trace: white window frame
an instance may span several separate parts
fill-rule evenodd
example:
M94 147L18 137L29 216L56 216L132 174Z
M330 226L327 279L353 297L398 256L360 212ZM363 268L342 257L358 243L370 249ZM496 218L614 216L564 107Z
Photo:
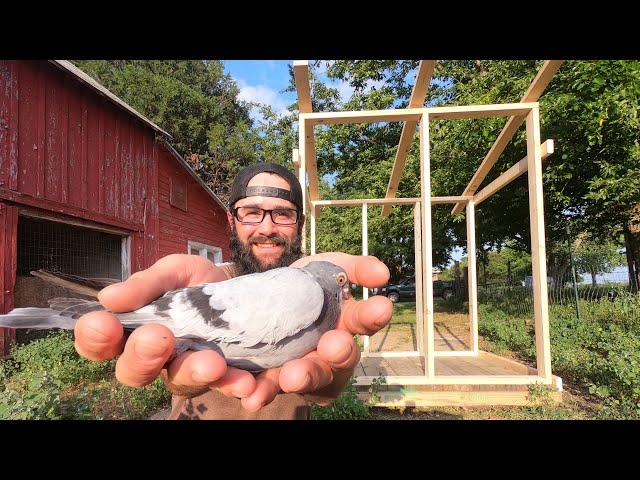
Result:
M198 249L199 255L203 257L208 258L207 252L213 253L214 257L214 262L215 264L223 262L222 251L220 247L209 245L194 241L188 240L187 253L190 254L192 249Z

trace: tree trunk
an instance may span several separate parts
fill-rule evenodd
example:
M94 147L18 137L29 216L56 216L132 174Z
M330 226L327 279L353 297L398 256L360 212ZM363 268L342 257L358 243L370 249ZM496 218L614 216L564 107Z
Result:
M627 260L629 277L629 282L630 288L634 291L638 291L640 284L640 203L632 211L631 219L624 229L624 234Z
M595 270L591 269L590 272L589 272L592 278L592 287L597 287L596 277L596 273L597 274Z
M635 233L635 236L630 230L629 225L627 225L624 230L627 264L628 268L629 284L632 291L638 291L640 284L640 237L640 233Z

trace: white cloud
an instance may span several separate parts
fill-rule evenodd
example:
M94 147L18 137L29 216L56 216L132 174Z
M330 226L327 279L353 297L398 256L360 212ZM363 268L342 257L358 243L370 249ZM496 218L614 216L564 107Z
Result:
M248 85L244 79L236 79L240 90L238 97L239 100L269 105L278 115L283 115L288 113L287 109L288 105L286 101L281 97L277 90L271 88L265 85ZM256 121L262 121L262 116L258 108L254 107L251 111L251 117Z

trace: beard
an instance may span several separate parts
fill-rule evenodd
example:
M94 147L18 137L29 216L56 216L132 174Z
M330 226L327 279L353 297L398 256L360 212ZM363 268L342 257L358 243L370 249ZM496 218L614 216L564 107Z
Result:
M231 229L230 247L232 255L231 259L235 266L238 275L244 275L254 273L259 273L276 268L287 267L297 260L302 257L301 238L299 231L295 238L292 242L286 236L275 235L268 237L260 235L250 238L245 245L239 238L234 225ZM270 242L279 245L284 245L284 251L280 257L263 265L255 255L252 250L252 244Z

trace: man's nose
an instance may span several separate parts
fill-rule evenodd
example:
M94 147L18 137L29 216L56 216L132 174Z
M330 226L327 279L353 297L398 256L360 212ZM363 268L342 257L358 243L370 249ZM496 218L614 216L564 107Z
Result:
M265 212L265 216L262 222L257 226L256 232L266 236L270 234L277 233L277 225L273 221L269 212Z

